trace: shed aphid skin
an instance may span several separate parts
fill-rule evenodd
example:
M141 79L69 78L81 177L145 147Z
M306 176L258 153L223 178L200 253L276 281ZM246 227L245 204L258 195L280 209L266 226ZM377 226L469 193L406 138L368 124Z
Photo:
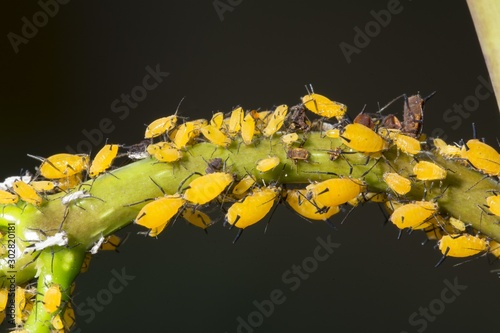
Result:
M234 181L234 177L232 174L223 172L215 172L201 176L191 181L183 194L183 198L193 204L202 205L208 203L216 198Z
M342 140L345 145L350 148L359 152L368 153L379 153L385 150L389 147L388 142L384 140L381 136L369 128L363 125L359 124L349 124L340 131L339 136ZM329 134L327 131L327 137ZM334 135L331 132L330 135Z
M465 159L475 168L485 174L491 176L500 176L500 154L492 147L476 139L471 139L464 144L461 149L461 157Z
M263 159L257 161L256 165L256 169L260 172L267 172L272 170L277 167L280 163L280 160L278 156L273 156Z
M32 186L20 180L13 182L13 191L18 195L20 199L35 206L39 206L42 204L43 200L42 198L36 191Z
M211 125L206 125L202 127L201 128L201 132L206 139L212 144L226 148L230 145L232 141L230 137L229 137L220 130L215 127Z
M399 195L404 195L411 191L411 181L408 179L396 173L391 173L387 172L383 174L383 178L391 190L392 190Z
M271 210L281 190L280 188L272 186L273 187L266 187L262 189L256 189L250 194L243 198L242 200L231 205L226 214L226 222L230 224L232 227L236 227L240 229L233 242L234 243L238 240L244 229L262 220Z
M443 140L439 138L435 138L434 140L433 138L433 143L436 149L437 153L447 159L456 158L462 157L461 156L461 148L457 146L453 145L449 145Z
M441 180L445 179L447 175L447 171L443 168L436 164L432 162L424 161L419 161L413 168L413 173L416 179L423 181L434 181Z
M296 133L288 133L290 134L285 134L281 136L280 141L286 146L284 147L288 147L299 140L299 135Z
M52 313L56 311L57 311L61 304L62 297L62 293L60 289L60 286L56 284L52 284L46 291L43 298L43 305L46 312Z
M98 199L98 198L92 196L90 192L86 190L78 190L76 191L68 194L61 198L61 203L66 206L73 202L75 202L78 200L88 198L94 198ZM102 199L99 199L100 200L102 201Z
M288 111L288 106L284 104L283 105L279 105L275 110L269 117L268 123L267 124L265 128L263 129L262 134L266 137L272 137L276 132L280 130L284 123L284 121Z
M252 144L253 139L256 129L255 119L252 114L253 113L249 112L245 116L242 121L241 126L241 135L242 139L246 146Z
M92 254L97 254L97 253L106 239L104 236L101 236L98 241L97 240L89 251Z
M309 200L314 200L320 207L324 206L329 207L342 205L355 198L361 193L363 192L365 187L362 181L349 178L332 178L318 183L314 183L307 186L305 197Z
M28 154L29 157L42 161L42 163L39 168L40 174L47 179L59 179L75 175L87 170L88 170L90 159L88 155L84 154L72 154L62 153L53 155L47 158L44 158Z
M339 102L333 101L322 95L314 93L311 85L309 84L310 92L306 85L306 90L308 90L308 94L302 97L302 102L305 107L310 111L322 117L329 118L335 117L338 121L342 120L344 116L347 111L347 106Z
M163 229L179 212L182 207L186 204L186 200L177 194L175 195L168 195L158 198L144 206L140 211L135 219L134 223L150 229L162 228L159 232L155 232L153 237L157 236Z
M96 155L92 161L91 166L90 164L89 174L91 178L94 178L105 172L110 168L114 159L118 156L119 145L113 144L106 144Z
M181 159L183 155L181 151L172 143L168 142L161 142L154 144L150 144L146 149L147 153L152 156L156 159L161 162L172 163L177 161Z
M295 164L299 161L303 161L307 162L307 161L309 157L309 151L303 148L291 148L287 150L287 158L288 158L293 160Z
M467 234L452 234L448 235L444 235L438 242L439 249L443 255L435 267L439 266L448 256L452 257L463 258L473 256L479 254L488 250L489 244L486 239L471 235Z
M438 208L437 204L433 202L427 201L416 201L397 207L393 212L390 217L390 221L394 224L400 229L410 228L414 230L424 229L429 227L432 225L429 221L437 212Z
M45 236L45 240L36 239L30 240L26 240L26 242L32 243L24 249L23 254L27 254L25 253L40 251L53 246L68 246L68 236L65 231L61 231L51 236L47 236L42 232Z
M292 189L287 191L285 200L289 207L293 209L297 213L303 217L309 220L321 220L326 221L332 216L340 212L340 206L320 206L313 200L308 200L306 197L306 189Z

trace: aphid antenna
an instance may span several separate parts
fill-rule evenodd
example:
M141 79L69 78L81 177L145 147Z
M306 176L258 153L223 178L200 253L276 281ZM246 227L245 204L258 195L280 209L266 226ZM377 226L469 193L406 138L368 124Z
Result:
M402 94L394 98L394 99L390 101L376 112L377 113L382 113L382 112L396 101L402 97L404 96L407 100L406 94Z
M341 222L342 225L350 215L355 208L355 206L352 206L347 213L346 213Z

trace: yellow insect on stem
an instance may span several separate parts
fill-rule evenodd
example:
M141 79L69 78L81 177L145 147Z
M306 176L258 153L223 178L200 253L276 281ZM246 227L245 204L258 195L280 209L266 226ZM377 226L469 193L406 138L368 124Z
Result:
M287 191L286 198L286 202L295 212L309 220L321 220L325 221L334 215L341 211L339 206L322 206L317 203L312 199L310 200L306 199L306 189L293 189Z
M43 300L44 308L47 312L52 313L56 311L59 307L61 303L62 298L62 294L59 286L54 284L49 287L45 293Z
M312 112L322 117L329 118L335 117L339 122L344 116L347 111L347 106L339 102L333 101L328 98L324 96L319 94L312 93L302 97L302 102L307 109Z
M171 116L160 118L154 121L148 125L146 129L144 138L149 139L157 137L172 130L176 126L177 120L177 115L171 115Z
M194 204L201 205L208 203L216 198L234 181L233 175L223 172L215 172L213 173L207 174L197 178L190 182L183 195L184 199Z
M413 171L414 174L417 179L423 181L430 181L441 180L445 179L447 175L447 171L445 169L434 163L426 161L420 161L414 166Z
M383 176L384 181L386 182L390 189L400 195L404 195L411 191L411 181L408 179L396 173L384 173Z
M135 219L135 223L150 229L165 227L186 203L184 199L178 195L169 195L167 196L161 197L145 205L140 211Z
M119 149L119 145L113 144L106 144L95 156L90 167L89 173L90 177L94 178L104 172L111 167L113 161L116 157Z
M317 183L311 184L306 187L306 196L307 200L313 200L321 207L328 207L339 206L357 197L365 188L363 183L359 180L348 178L333 178Z
M269 117L269 119L266 127L263 129L262 134L266 137L270 137L280 130L284 123L284 121L288 111L288 106L283 104L283 105L278 106L275 110Z
M33 187L20 180L13 182L13 190L22 200L35 206L39 206L41 205L43 200L41 196L37 193Z
M471 235L465 234L452 234L450 235L444 235L438 242L438 246L440 250L444 256L458 257L460 258L472 256L488 250L488 242L483 238Z
M406 204L398 207L393 212L390 217L390 221L394 224L400 229L410 228L414 230L424 229L433 225L429 221L437 212L437 204L427 201L415 201L415 202Z

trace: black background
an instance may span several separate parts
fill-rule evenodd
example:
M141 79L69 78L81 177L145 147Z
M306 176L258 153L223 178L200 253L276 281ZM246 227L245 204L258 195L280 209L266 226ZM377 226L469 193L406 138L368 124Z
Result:
M5 2L0 15L1 46L0 134L1 178L19 174L21 168L33 168L37 163L25 153L46 156L65 151L67 145L75 147L85 138L81 131L97 128L101 119L110 117L116 130L106 135L110 142L129 144L141 141L145 123L173 113L182 96L186 96L181 108L182 116L209 118L214 110L229 111L235 105L251 108L297 103L305 93L304 84L313 83L315 91L347 104L352 117L366 104L369 112L400 94L438 92L427 104L424 131L431 133L434 128L444 128L450 141L471 137L471 123L476 121L479 134L493 144L498 134L498 110L493 95L480 103L467 118L453 123L442 118L447 109L473 99L479 76L489 78L465 1L405 0L400 3L401 10L348 63L339 46L342 41L352 45L356 26L362 29L375 18L369 12L385 10L391 1L243 1L236 5L220 19L211 1L72 1L59 7L59 12L15 53L7 37L8 32L21 33L23 15L30 19L40 8L36 2ZM384 225L384 218L374 203L354 211L343 225L340 217L334 217L338 232L321 223L310 225L283 207L279 207L266 234L263 223L247 230L235 246L230 243L235 235L216 224L208 234L179 222L155 239L147 239L134 234L141 229L131 225L120 234L133 233L118 253L102 253L92 260L90 271L78 278L74 304L81 304L107 286L115 269L136 277L89 322L89 315L78 316L78 325L84 333L145 329L174 332L237 332L237 316L246 318L255 308L252 302L266 300L273 289L282 289L287 299L254 332L364 332L368 331L415 332L422 326L412 327L407 320L413 312L439 298L446 279L468 286L433 322L429 322L425 332L459 332L491 330L497 321L500 280L494 271L499 265L489 265L484 258L455 267L460 260L447 259L438 269L432 268L440 256L431 243L421 246L424 235L416 232L397 241L398 230L391 225ZM313 254L317 237L327 238L342 245L293 293L281 279L284 272ZM171 74L122 120L110 110L113 101L142 83L146 66L156 67Z

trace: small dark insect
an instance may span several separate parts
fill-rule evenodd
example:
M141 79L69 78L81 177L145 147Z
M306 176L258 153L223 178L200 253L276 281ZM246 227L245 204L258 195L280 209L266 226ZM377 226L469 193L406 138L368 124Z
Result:
M428 99L429 99L436 93L434 92L427 96L428 97L423 98L418 94L405 98L404 107L404 111L402 127L401 132L413 137L418 138L422 131L423 124L424 106Z
M311 128L312 123L311 122L306 115L306 112L303 104L299 104L290 108L290 114L286 121L288 121L287 128L290 131L294 132L298 130L308 132Z
M336 148L331 150L328 150L329 158L331 161L335 161L342 153L342 149L339 147Z
M353 123L357 123L365 126L371 129L373 129L375 128L375 124L370 115L362 112L358 114L353 121Z
M305 161L307 160L309 156L309 152L306 149L302 148L290 148L287 152L287 158L293 159L296 164L298 160L302 160Z
M388 114L390 115L385 116L382 121L382 126L388 129L393 129L400 130L402 129L402 125L400 121L395 115L391 114Z
M213 158L207 162L207 166L206 170L205 170L207 174L216 172L221 171L224 165L222 158Z

